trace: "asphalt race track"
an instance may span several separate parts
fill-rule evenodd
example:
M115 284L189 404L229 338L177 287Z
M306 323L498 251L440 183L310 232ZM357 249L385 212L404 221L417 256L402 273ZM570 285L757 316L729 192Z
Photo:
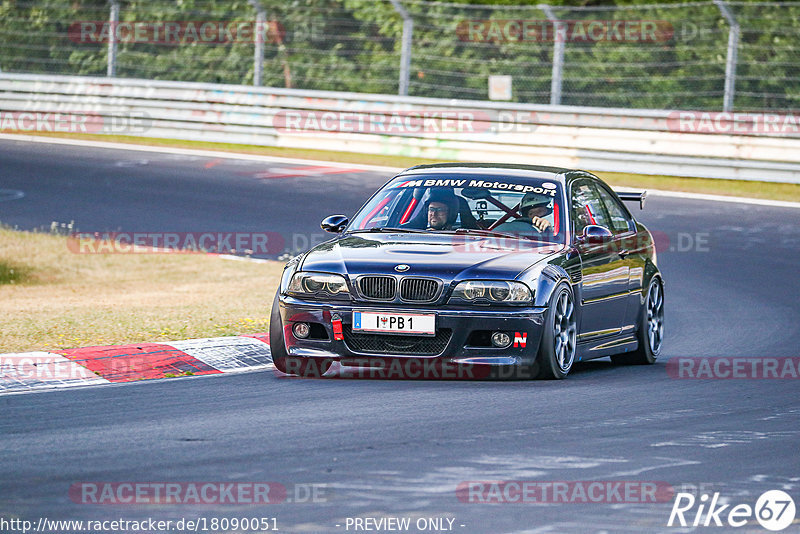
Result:
M270 372L192 378L0 397L0 516L30 519L100 519L274 517L283 532L353 532L346 518L406 517L413 523L420 518L454 518L450 531L469 533L542 532L681 532L667 525L673 502L580 502L491 504L459 501L455 488L468 481L656 481L680 491L719 495L720 503L753 505L763 492L781 488L800 505L800 382L790 379L699 380L670 378L665 364L671 357L800 357L800 308L797 276L800 263L800 210L652 196L637 217L662 239L659 263L666 280L667 336L662 356L654 367L618 367L605 360L578 365L564 382L389 381L356 379L307 380L277 377ZM26 230L72 220L79 231L279 231L288 243L321 238L318 222L329 213L352 214L388 176L373 172L316 172L308 167L0 140L0 221ZM101 482L278 482L288 489L287 501L268 505L77 505L68 494L73 483ZM307 484L319 485L316 502L303 502ZM753 518L736 532L767 532ZM723 532L732 527L700 527L693 531ZM798 520L783 532L799 532Z

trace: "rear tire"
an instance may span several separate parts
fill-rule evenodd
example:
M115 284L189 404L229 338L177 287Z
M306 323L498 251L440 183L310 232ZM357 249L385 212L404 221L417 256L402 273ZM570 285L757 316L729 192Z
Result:
M660 353L663 342L664 322L664 296L663 285L659 277L655 276L651 279L648 290L640 315L640 325L637 334L638 347L635 351L611 356L612 362L616 364L639 365L648 365L654 363Z
M577 345L577 330L574 297L570 287L567 283L562 282L556 288L551 299L544 324L544 328L537 358L539 369L536 378L541 379L564 379L570 371L575 360Z
M307 378L320 378L332 366L332 360L328 359L303 358L291 357L287 354L279 305L279 293L276 293L272 309L270 321L269 340L272 359L276 369L285 374L295 375Z

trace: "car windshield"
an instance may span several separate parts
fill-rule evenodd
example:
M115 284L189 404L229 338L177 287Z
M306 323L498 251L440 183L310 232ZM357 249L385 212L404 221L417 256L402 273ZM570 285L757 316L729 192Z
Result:
M398 177L374 195L356 215L348 226L347 232L366 232L397 231L471 234L484 235L506 235L539 241L563 243L565 236L564 210L562 204L561 186L557 181L517 176L448 175L419 175Z

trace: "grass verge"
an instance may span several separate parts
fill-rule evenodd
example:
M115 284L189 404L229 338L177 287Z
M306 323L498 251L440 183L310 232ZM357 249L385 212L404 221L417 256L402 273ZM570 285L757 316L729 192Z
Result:
M279 262L259 263L227 260L204 254L76 254L67 250L67 237L42 233L32 233L0 228L0 315L3 319L0 331L0 353L39 350L53 350L76 347L234 335L267 331L270 309L283 264Z
M444 162L445 161L402 156L376 155L309 149L299 149L236 144L149 138L130 136L79 134L35 133L42 136L83 139L144 145L214 150L242 153L348 163L378 165L405 168L419 164ZM800 202L800 185L765 182L645 175L626 173L598 172L596 174L614 186L644 188L767 199Z

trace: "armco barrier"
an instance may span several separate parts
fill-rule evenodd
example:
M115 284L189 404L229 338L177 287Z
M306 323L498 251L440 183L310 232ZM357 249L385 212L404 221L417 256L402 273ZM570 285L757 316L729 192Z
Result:
M24 112L65 112L90 116L91 131L151 137L332 150L454 160L542 164L607 171L800 183L800 132L792 130L733 135L722 133L687 133L675 131L679 112L673 111L572 107L438 99L181 82L90 77L13 74L1 73L0 78L0 113L11 121L0 119L0 130L8 133L21 126L12 121ZM370 122L377 117L460 111L470 112L472 131L393 131L389 135L373 128L350 133L313 128L296 131L282 126L286 112L317 113L330 112ZM745 124L749 116L733 116L729 125ZM35 128L29 120L23 124Z

